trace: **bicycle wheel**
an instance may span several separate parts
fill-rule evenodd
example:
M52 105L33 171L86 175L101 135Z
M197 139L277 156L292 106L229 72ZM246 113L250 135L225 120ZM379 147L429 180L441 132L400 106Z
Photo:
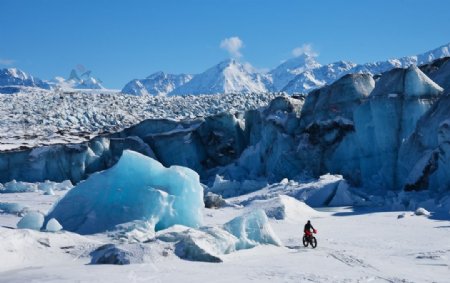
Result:
M304 247L307 247L309 243L308 238L307 240L306 236L303 236L303 243Z
M311 244L312 248L316 248L317 246L317 241L315 237L312 237L311 242Z

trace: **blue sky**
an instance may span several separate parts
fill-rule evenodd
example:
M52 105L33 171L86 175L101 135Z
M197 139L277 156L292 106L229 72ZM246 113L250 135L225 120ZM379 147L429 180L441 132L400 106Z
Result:
M257 68L273 68L283 60L292 57L292 49L309 44L319 55L318 59L322 64L340 60L348 60L361 63L420 53L450 42L450 0L380 0L374 1L352 0L316 0L312 1L290 0L162 0L158 1L66 0L0 0L0 67L18 67L40 78L49 79L58 75L67 76L73 67L83 65L104 81L107 87L120 88L131 79L145 77L154 72L161 70L174 73L199 73L230 56L221 43L225 38L238 37L241 41L241 49L238 42L233 41L226 46L241 54L241 60L249 62Z

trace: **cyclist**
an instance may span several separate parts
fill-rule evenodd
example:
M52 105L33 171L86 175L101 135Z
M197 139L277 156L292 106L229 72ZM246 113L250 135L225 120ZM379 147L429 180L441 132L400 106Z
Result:
M305 235L309 237L310 235L311 237L312 233L316 233L316 231L312 225L310 221L311 220L308 220L304 227L304 231Z

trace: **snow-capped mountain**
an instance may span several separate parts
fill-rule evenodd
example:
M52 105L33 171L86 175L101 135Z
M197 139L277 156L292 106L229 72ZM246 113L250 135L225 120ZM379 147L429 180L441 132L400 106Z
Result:
M57 77L53 79L53 80L49 82L53 87L58 87L66 90L75 89L105 89L102 84L101 80L92 76L91 71L86 71L79 74L78 70L73 69L70 74L68 79L61 77Z
M304 71L296 76L283 87L277 90L286 92L290 94L297 93L305 93L331 83L335 81L344 75L351 72L351 70L357 65L350 62L342 61L329 64L316 68Z
M125 85L121 92L126 94L137 95L165 95L170 92L188 82L192 79L193 75L183 74L169 74L162 72L157 72L144 79L136 79L131 81Z
M194 76L189 82L174 90L168 95L187 95L227 93L239 93L266 92L271 90L271 81L268 75L256 72L252 65L241 63L234 59L230 59L224 61L200 74Z
M289 59L284 62L274 69L269 73L272 78L274 90L280 90L288 84L295 77L300 74L317 68L321 67L321 64L316 61L316 57L308 54L302 54L302 55Z
M348 73L368 73L373 75L382 73L390 70L394 68L405 68L414 65L420 65L432 62L433 60L450 56L450 43L449 43L440 47L425 53L413 56L408 56L397 59L392 59L384 61L362 64L353 64L355 63L341 61L323 66L307 70L298 74L281 89L277 88L277 90L281 90L291 94L294 93L305 93L331 83Z
M200 74L194 76L188 75L172 75L161 72L156 73L144 79L130 81L121 92L136 95L188 95L226 93L239 93L281 91L291 94L298 93L307 93L313 90L332 83L346 74L355 73L381 74L394 68L405 68L411 65L422 65L437 59L450 56L450 43L422 54L383 61L363 64L357 64L347 61L338 61L330 64L322 65L318 62L315 55L305 53L285 61L268 73L257 72L249 63L243 63L233 59L226 60Z
M4 69L0 69L0 93L8 93L15 92L20 87L36 87L40 88L49 89L49 85L41 80L30 75L16 68L6 68Z

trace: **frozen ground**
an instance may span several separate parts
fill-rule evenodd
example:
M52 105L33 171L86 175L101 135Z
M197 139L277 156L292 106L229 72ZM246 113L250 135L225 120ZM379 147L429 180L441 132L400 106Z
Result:
M283 242L283 247L264 245L251 249L239 251L222 256L223 263L207 263L184 260L156 245L148 243L148 254L145 263L120 266L116 265L90 265L89 252L102 244L112 242L105 234L82 236L68 232L50 233L11 229L21 217L9 214L0 214L0 282L204 282L448 282L450 271L450 222L434 220L423 216L414 216L407 211L404 218L397 218L402 212L381 212L368 208L356 212L349 208L324 209L310 217L310 210L296 209L290 210L295 216L280 220L270 220L273 229ZM45 213L65 191L55 191L55 195L44 195L42 191L12 194L0 194L1 202L16 202ZM206 225L222 224L250 209L251 205L244 207L227 207L219 209L203 209ZM301 243L301 230L308 217L318 231L318 245L316 249L304 248ZM242 203L243 197L228 200L234 203Z
M161 118L181 120L198 118L225 112L230 113L258 108L266 105L277 95L268 93L258 94L246 94L206 95L179 97L149 96L134 96L118 94L104 93L63 92L40 90L32 90L28 92L9 95L0 95L0 151L32 146L62 143L73 143L85 141L99 134L114 132L136 124L146 119L155 118Z

